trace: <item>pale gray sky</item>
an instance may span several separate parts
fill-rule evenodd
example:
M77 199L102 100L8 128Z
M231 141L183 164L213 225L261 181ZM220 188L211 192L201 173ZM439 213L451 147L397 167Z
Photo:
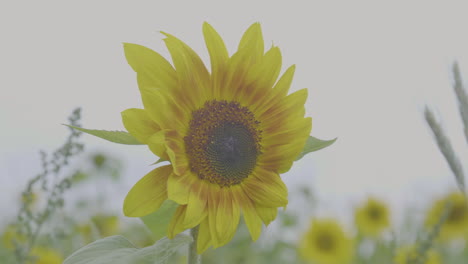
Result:
M388 199L397 211L412 202L425 204L427 198L456 187L445 161L439 153L423 120L421 111L426 103L437 107L456 149L465 161L468 156L451 87L450 68L454 60L459 60L464 78L468 79L468 26L467 5L446 1L436 4L390 1L384 4L373 1L345 1L338 3L307 1L37 1L23 2L3 1L0 5L0 76L0 122L0 211L14 213L11 202L26 180L38 170L37 150L42 149L50 150L62 142L67 132L61 124L74 107L83 106L84 126L90 128L123 129L119 113L124 109L141 106L135 75L124 59L122 41L145 45L167 56L159 29L183 39L208 62L208 58L201 31L203 21L208 21L223 37L231 54L235 49L242 33L253 22L261 22L267 48L272 43L279 46L283 55L284 69L291 64L298 65L292 89L309 88L307 114L313 118L313 135L322 139L339 138L335 145L326 150L307 155L283 177L292 191L298 184L308 184L323 202L322 214L340 214L338 208L351 208L367 194L374 194ZM154 158L145 147L119 146L84 135L87 149L104 149L129 162L125 177L128 188L149 170ZM120 203L126 193L116 193L116 201Z

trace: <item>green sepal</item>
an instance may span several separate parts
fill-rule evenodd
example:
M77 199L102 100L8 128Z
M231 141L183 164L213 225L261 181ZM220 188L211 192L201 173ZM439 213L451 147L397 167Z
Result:
M133 145L142 145L144 144L140 142L130 134L128 132L122 131L111 131L101 130L87 129L70 125L64 124L64 125L77 130L97 137L116 143L120 144Z
M164 201L159 209L153 213L140 218L152 233L155 240L157 240L163 237L167 234L169 224L176 210L179 205L175 202L171 200Z
M155 162L150 165L155 165L165 161L169 161L168 160L160 158Z
M337 138L330 140L321 140L311 136L310 135L306 142L302 152L300 154L296 159L295 161L299 160L305 156L307 154L311 152L317 151L321 149L325 148L333 144L337 139Z

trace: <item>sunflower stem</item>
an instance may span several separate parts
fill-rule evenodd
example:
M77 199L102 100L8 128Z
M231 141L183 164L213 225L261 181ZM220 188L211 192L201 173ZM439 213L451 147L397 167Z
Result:
M189 245L188 260L187 264L201 264L201 255L198 255L197 252L197 239L199 230L198 225L190 230L190 235L192 236L193 240Z

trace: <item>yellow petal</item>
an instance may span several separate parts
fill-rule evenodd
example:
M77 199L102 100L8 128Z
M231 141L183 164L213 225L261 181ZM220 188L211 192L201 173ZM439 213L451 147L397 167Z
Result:
M152 120L144 109L137 109L133 108L125 110L121 113L122 117L123 123L128 132L133 136L139 141L146 144L148 138L160 130L160 127Z
M208 202L207 206L208 212L209 225L211 237L212 245L216 248L220 246L220 242L219 235L216 229L217 221L217 211L219 207L219 193L221 188L220 187L216 185L212 185L211 189L208 193Z
M185 108L179 106L171 96L172 92L162 89L145 88L141 88L140 91L142 95L142 99L144 107L150 117L154 121L163 129L175 129L181 131L186 131L188 124L188 114Z
M295 70L295 65L292 65L286 70L278 81L273 88L275 92L276 92L281 96L286 96L288 92L292 82L294 76Z
M134 185L127 195L124 201L124 215L131 217L141 217L149 214L157 210L160 206L167 198L167 179L172 172L172 168L169 164L155 169L146 175Z
M124 50L127 61L133 69L138 75L138 81L140 89L145 87L160 88L172 88L177 82L177 76L175 70L168 61L159 54L148 48L140 45L128 43L124 43Z
M292 116L296 116L299 114L303 115L304 111L304 105L307 99L308 92L307 89L302 89L289 95L276 105L272 105L269 109L259 116L259 119L262 120L262 126L267 126L273 124L282 124L277 120L286 120Z
M228 63L228 75L227 73L224 89L220 90L222 98L228 100L235 100L237 101L246 93L241 91L246 90L247 76L253 65L260 62L262 60L264 51L264 46L260 23L255 23L245 32L240 42L238 50L230 59Z
M184 141L183 137L175 130L168 130L170 131L165 131L165 135L166 141L167 152L174 169L175 174L179 175L183 175L187 171L189 167L189 162L186 156Z
M240 205L241 205L244 218L246 224L251 235L253 241L256 241L259 237L261 232L262 226L262 222L260 218L256 212L255 208L252 202L249 197L244 194L240 195L236 195L235 198Z
M230 241L233 237L237 228L239 222L240 214L240 208L238 204L234 199L232 189L240 189L234 186L229 188L225 188L221 192L219 196L220 200L216 218L216 229L219 239L220 245L224 245Z
M288 202L287 197L288 193L287 188L277 173L270 171L264 169L258 166L250 177L248 178L241 184L244 191L253 202L254 202L255 206L266 207L282 207L286 206Z
M211 244L211 239L209 226L209 222L208 218L206 218L200 223L199 230L197 244L197 253L201 255Z
M265 137L263 140L263 153L258 159L258 165L270 171L276 171L279 173L283 173L289 170L297 156L300 154L310 133L312 125L311 118L306 118L301 117L297 118L292 118L289 120L284 120L281 125L277 124L271 124L271 126L283 126L280 128L276 128L266 127L262 128L265 133Z
M165 132L166 131L162 130L154 134L148 138L147 139L145 143L149 145L148 146L152 152L161 158L165 160L169 159L168 158L166 151L165 136L164 137Z
M184 231L183 224L182 224L184 217L185 219L186 211L186 205L180 205L177 209L168 227L168 238L172 239L178 234Z
M262 59L260 63L254 67L253 66L253 71L251 76L256 78L250 81L255 81L259 86L264 87L271 89L275 83L278 78L281 68L282 62L282 58L281 53L278 47L273 47L266 52Z
M173 174L169 177L167 186L168 190L168 198L178 203L179 204L187 204L189 200L189 195L191 186L193 181L190 174L179 175Z
M261 27L259 23L254 23L247 29L242 38L239 44L238 48L239 52L240 50L244 50L249 51L250 54L255 57L254 61L258 61L260 58L264 53L264 41L263 39Z
M222 39L212 26L205 22L203 25L203 32L207 48L210 55L211 67L212 88L213 98L220 99L219 91L224 88L222 83L223 77L227 70L227 64L229 57L228 52Z
M246 84L242 90L242 97L240 100L251 109L256 109L257 105L269 99L273 95L272 88L278 77L281 69L281 64L282 60L280 51L278 47L272 47L264 56L258 64L253 65L247 76Z
M199 224L206 217L207 213L206 206L208 198L208 187L205 183L200 180L195 180L191 185L189 197L187 207L187 213L183 223L186 228L191 228Z
M268 208L270 207L256 207L256 211L264 223L265 225L269 225L277 216L278 208L276 207Z
M168 37L164 39L164 40L173 60L176 70L180 86L187 95L192 98L192 109L197 109L207 100L207 92L209 92L210 86L210 76L204 64L197 54L188 46L180 40L169 34L161 32Z
M257 116L261 116L262 114L273 106L278 104L284 99L288 92L291 85L295 70L295 65L292 65L286 70L270 92L268 94L270 95L268 99L260 100L254 105L250 108Z

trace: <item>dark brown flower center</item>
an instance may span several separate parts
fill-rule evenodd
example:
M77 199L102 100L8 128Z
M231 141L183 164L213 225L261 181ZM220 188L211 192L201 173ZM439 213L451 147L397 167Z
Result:
M368 216L369 216L371 220L378 221L381 219L382 215L383 212L377 207L373 206L368 209Z
M335 240L333 236L330 234L325 232L320 234L319 234L316 239L316 244L317 246L320 250L328 252L333 250L335 247Z
M193 111L188 132L184 139L186 149L186 153L189 159L191 171L197 175L200 179L204 179L217 184L223 187L238 184L248 177L255 167L260 150L261 131L259 129L259 123L249 109L236 102L232 102L212 100L205 103L203 107L197 110Z
M460 204L452 205L452 206L447 217L447 222L454 223L462 222L467 216L468 218L468 209L466 203L462 203L464 204Z

